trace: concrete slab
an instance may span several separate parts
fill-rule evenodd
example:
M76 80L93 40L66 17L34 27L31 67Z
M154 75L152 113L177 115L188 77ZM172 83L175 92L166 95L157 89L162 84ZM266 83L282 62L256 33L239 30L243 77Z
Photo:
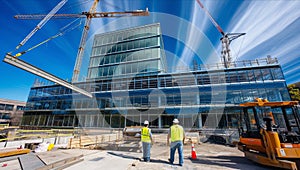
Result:
M32 153L28 153L30 154L22 155L19 157L18 157L21 167L22 170L31 170L43 167L45 165L46 165L44 162L35 155Z
M3 170L20 170L21 168L21 167L17 158L13 159L12 159L5 161L1 161L0 164L0 169Z

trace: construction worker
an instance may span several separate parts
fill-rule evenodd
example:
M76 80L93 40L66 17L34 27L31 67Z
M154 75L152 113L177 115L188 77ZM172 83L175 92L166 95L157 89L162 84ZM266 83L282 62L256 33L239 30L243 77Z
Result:
M167 139L167 143L169 146L169 140L171 137L170 154L170 158L169 160L172 165L174 161L174 157L176 149L178 149L179 159L179 165L182 166L183 166L183 145L185 137L185 133L183 127L179 125L179 123L178 119L174 119L173 121L173 125L170 127Z
M151 145L153 142L151 130L149 127L148 129L149 123L146 119L144 122L144 126L141 130L141 139L143 150L143 158L145 162L150 162L150 151Z

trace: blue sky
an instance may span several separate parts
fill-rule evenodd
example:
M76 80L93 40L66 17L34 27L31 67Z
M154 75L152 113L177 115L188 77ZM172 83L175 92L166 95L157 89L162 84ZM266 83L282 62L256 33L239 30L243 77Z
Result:
M281 64L288 84L300 81L299 65L300 45L300 1L296 0L203 0L201 1L226 33L244 32L246 35L232 42L231 47L233 59L238 60L263 58L269 55L277 58ZM105 19L93 19L89 33L83 61L81 79L86 75L88 61L94 34L148 24L160 22L164 40L164 45L168 59L169 67L184 64L191 64L194 59L202 63L214 63L219 62L221 47L220 41L221 35L214 26L204 12L194 0L101 0L96 10L100 12L115 11L128 11L148 8L150 12L150 17L129 17ZM60 0L47 1L43 0L0 0L2 5L0 19L0 42L1 46L0 51L3 60L5 53L13 51L16 47L39 22L38 20L17 20L12 17L17 14L46 14L60 2ZM71 79L84 21L82 19L82 24L78 27L62 36L50 41L27 53L19 58L57 76L64 79ZM0 98L4 98L25 101L36 76L0 61L0 73L1 77L0 90ZM62 28L75 19L52 19L40 30L18 51L23 51L54 35ZM56 13L80 13L84 11L88 11L93 1L89 0L70 0ZM81 22L77 19L76 23Z

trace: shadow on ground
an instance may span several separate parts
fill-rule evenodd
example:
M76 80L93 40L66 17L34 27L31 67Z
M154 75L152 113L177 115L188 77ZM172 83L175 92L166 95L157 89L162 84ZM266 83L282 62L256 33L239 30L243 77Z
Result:
M269 170L274 169L274 168L261 165L253 162L243 157L235 156L198 156L197 159L190 159L192 163L197 163L201 164L214 165L226 167L230 168L241 169L246 169L242 167L246 166L244 165L251 167L249 166L257 165L257 167L250 169L261 170Z
M107 152L108 154L120 157L128 159L139 160L141 159L139 157L131 156L123 154L112 152Z
M129 159L137 160L142 161L144 161L139 157L131 156L123 154L112 152L107 152L108 154L124 158ZM153 163L162 163L169 164L169 161L165 160L157 159L153 159L151 158L150 162Z

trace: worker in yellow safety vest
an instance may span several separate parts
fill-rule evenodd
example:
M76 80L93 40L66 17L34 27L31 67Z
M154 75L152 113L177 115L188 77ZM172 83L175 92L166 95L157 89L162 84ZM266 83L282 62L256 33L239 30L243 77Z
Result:
M148 129L149 123L146 119L144 122L144 126L141 130L141 139L143 151L143 158L145 162L150 162L150 153L151 145L153 142L151 130L149 127Z
M173 125L170 127L167 139L167 143L169 146L169 139L171 139L170 152L170 157L169 161L172 165L174 161L174 157L176 149L178 149L179 159L179 165L182 166L183 166L183 145L185 137L185 133L183 127L179 125L179 123L178 119L174 119L173 121Z

